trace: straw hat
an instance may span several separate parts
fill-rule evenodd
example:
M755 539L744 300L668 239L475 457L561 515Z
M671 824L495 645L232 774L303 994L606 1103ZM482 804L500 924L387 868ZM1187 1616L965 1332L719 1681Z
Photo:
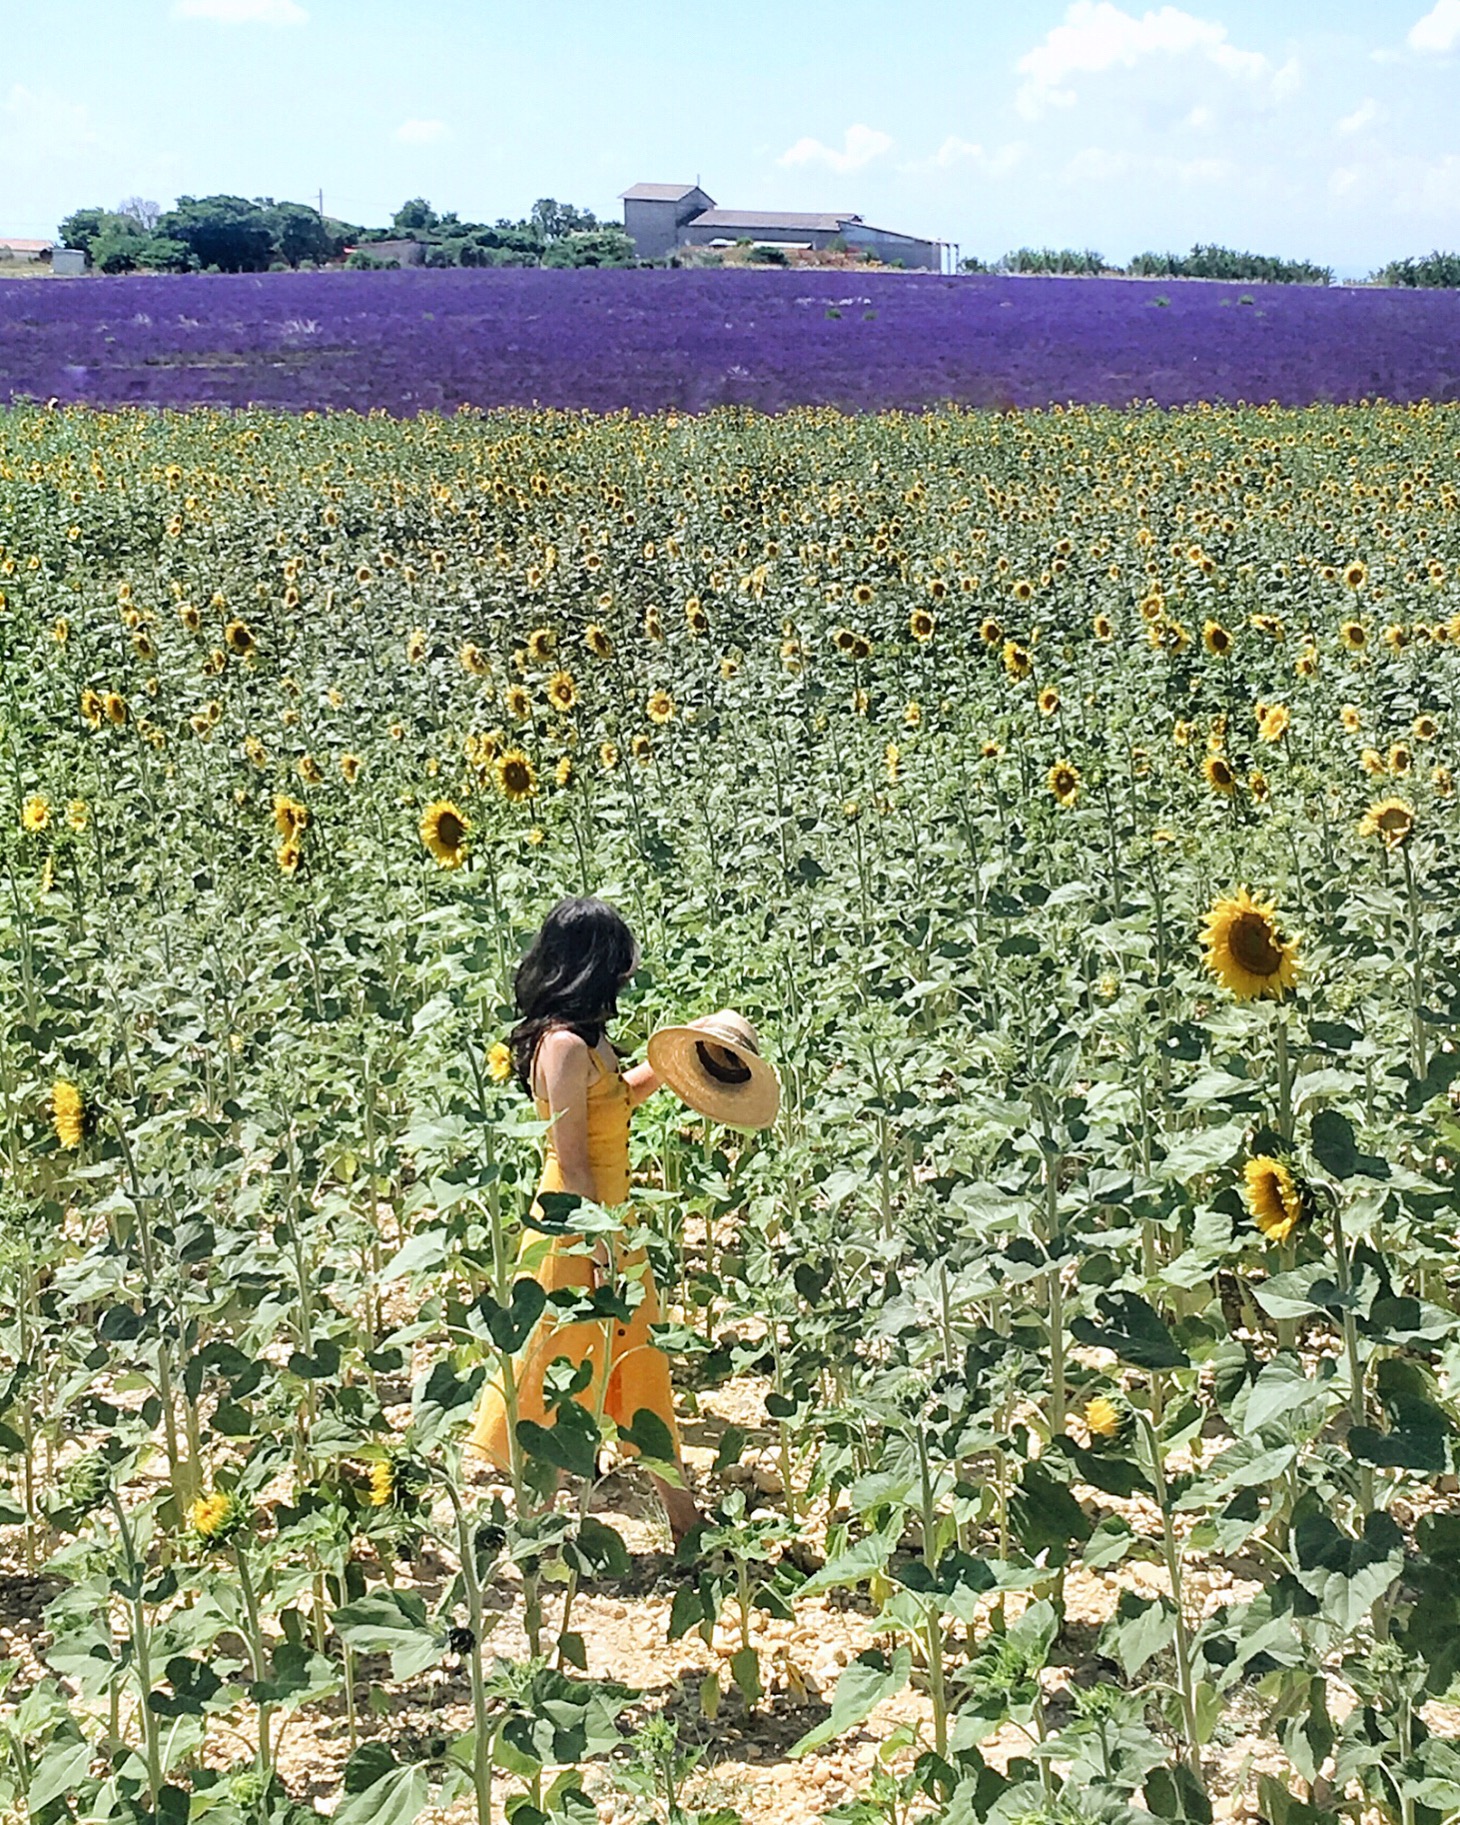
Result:
M692 1109L724 1125L749 1129L767 1128L774 1122L780 1105L780 1087L773 1067L761 1057L756 1029L740 1013L726 1009L684 1025L662 1028L649 1037L647 1059L659 1078Z

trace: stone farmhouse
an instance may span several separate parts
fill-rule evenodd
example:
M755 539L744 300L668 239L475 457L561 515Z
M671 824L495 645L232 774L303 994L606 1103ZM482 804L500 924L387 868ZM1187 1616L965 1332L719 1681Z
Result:
M720 208L698 185L639 183L622 193L625 229L641 259L661 259L681 247L727 248L745 240L759 246L821 250L834 242L850 250L864 252L886 263L900 262L906 268L939 271L942 265L943 243L871 226L859 215L846 212L805 213L756 211Z

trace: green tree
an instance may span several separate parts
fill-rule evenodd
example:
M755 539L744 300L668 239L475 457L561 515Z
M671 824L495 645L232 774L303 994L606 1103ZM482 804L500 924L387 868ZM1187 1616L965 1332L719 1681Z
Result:
M335 256L342 245L331 231L330 224L314 209L305 204L286 202L277 203L270 212L270 224L278 256L294 267L306 262L321 263Z
M93 244L102 231L107 220L108 212L99 207L87 207L76 210L61 221L58 232L63 247L91 254Z
M551 243L569 235L595 230L600 226L594 212L549 198L539 198L532 207L527 221L541 236L544 241Z
M393 215L392 227L401 234L427 234L436 229L440 219L428 200L421 196L406 201Z
M542 255L541 264L545 267L561 268L578 267L624 267L636 264L637 256L633 241L621 227L609 227L572 232L550 243Z
M272 203L251 202L238 196L218 195L199 198L180 195L175 208L159 217L157 233L185 243L200 266L235 272L267 270L276 253Z

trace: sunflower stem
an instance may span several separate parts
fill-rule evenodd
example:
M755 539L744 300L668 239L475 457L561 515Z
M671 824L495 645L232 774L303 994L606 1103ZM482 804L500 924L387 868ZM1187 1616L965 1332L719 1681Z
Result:
M1418 1082L1425 1078L1427 1066L1427 1039L1424 1015L1423 972L1423 939L1418 888L1408 846L1401 843L1400 852L1404 877L1408 915L1412 970L1412 1018L1411 1063L1412 1074Z
M1288 1043L1287 1018L1285 1013L1279 1013L1275 1021L1274 1036L1278 1082L1278 1131L1285 1146L1291 1148L1294 1140L1294 1127L1292 1071Z

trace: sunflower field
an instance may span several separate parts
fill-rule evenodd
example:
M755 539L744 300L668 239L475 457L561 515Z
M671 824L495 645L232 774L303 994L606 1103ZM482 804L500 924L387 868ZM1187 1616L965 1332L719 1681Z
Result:
M1460 1816L1460 1262L1460 894L1460 406L1374 406L1032 413L371 416L19 408L0 416L0 651L5 789L0 917L0 1815L7 1820L409 1825L410 1820L1036 1822L1444 1825ZM733 1005L757 1023L785 1092L777 1128L752 1138L712 1128L661 1094L636 1119L633 1209L550 1208L539 1228L633 1226L652 1258L705 1530L674 1560L617 1447L663 1463L664 1429L642 1414L624 1439L557 1385L551 1426L521 1425L511 1479L487 1482L462 1452L473 1403L542 1317L527 1216L542 1131L505 1064L512 967L551 903L590 890L622 908L645 956L615 1034L628 1054L658 1025ZM591 1296L606 1325L639 1295L633 1280Z

